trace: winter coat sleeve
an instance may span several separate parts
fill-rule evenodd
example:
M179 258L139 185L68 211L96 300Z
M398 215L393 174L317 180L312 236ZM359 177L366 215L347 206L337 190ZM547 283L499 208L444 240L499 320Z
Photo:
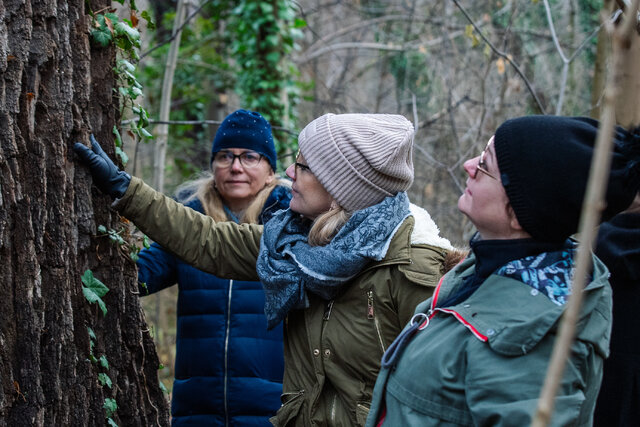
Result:
M176 267L176 258L171 254L161 248L157 243L153 243L148 249L141 250L138 255L138 259L136 263L138 268L138 280L140 295L143 296L157 292L178 282Z
M258 280L255 268L263 227L255 224L238 224L230 222L216 222L213 218L199 213L154 190L137 177L132 177L131 183L124 196L115 202L114 207L137 225L140 230L161 246L195 267L223 278L254 281Z

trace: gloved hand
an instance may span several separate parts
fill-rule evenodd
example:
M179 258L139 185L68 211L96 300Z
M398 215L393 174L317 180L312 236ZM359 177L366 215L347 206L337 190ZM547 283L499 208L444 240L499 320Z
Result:
M118 169L118 168L105 153L92 134L90 138L92 146L92 150L77 141L74 145L74 150L85 164L89 167L94 183L103 193L107 193L114 198L121 198L125 193L131 181L131 176L127 173Z

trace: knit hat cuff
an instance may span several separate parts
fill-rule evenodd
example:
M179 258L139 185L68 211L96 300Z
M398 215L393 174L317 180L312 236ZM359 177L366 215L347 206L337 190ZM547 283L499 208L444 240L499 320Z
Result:
M527 201L525 197L525 192L517 188L515 183L522 182L522 177L518 176L519 172L514 166L513 156L508 141L513 140L514 136L512 132L512 121L506 121L497 130L494 137L494 146L500 171L500 177L511 206L519 223L523 228L526 231L534 237L539 235L532 209L529 208Z

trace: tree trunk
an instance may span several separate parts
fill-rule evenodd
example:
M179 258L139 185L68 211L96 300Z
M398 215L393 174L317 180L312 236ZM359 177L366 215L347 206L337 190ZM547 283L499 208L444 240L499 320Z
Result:
M135 266L109 238L98 235L97 225L116 230L127 228L118 215L109 209L110 199L92 190L89 172L76 161L70 146L74 140L86 141L92 131L108 153L114 153L112 129L118 117L117 99L113 97L115 53L113 48L98 48L89 42L90 19L84 0L66 2L10 0L0 2L0 257L0 426L105 425L109 415L112 421L123 426L168 425L168 403L159 386L157 372L159 362L138 302ZM81 276L88 269L111 290L103 297L107 310L106 316L83 296ZM101 0L89 2L94 11L110 6L110 2ZM117 405L116 413L108 414L104 407L112 398ZM95 332L95 337L90 337L88 328ZM104 375L113 383L109 388Z
M603 26L598 33L596 55L594 65L594 73L591 96L591 118L600 119L602 99L606 82L607 64L609 58L611 47L611 40L606 28ZM608 19L609 15L614 11L616 5L613 0L604 0L603 11L600 18Z
M616 100L616 122L625 127L629 127L640 126L640 103L638 99L640 95L640 35L636 29L631 36L629 46L627 46L627 60L624 65L625 67L621 72L620 91Z

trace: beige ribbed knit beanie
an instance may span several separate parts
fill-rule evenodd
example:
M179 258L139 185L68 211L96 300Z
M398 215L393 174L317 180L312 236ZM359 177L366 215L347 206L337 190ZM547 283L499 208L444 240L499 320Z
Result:
M409 188L414 178L412 152L414 131L413 126L404 116L388 114L326 114L310 122L299 135L299 148L312 172L332 197L347 211L355 211L381 202L385 197L394 195Z

